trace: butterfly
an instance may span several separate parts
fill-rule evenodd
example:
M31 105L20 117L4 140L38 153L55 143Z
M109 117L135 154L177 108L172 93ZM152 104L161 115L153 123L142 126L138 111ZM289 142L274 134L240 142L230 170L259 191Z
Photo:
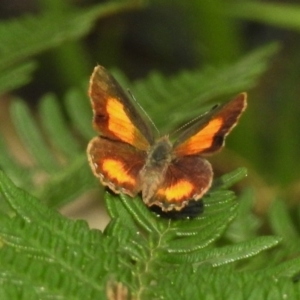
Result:
M167 135L155 138L153 131L144 120L126 93L111 74L103 66L96 66L90 78L89 94L93 110L93 126L99 135L90 141L87 148L88 159L92 170L102 183L116 193L123 193L133 197L140 193L145 204L149 207L153 205L159 206L162 211L180 211L192 200L200 200L209 189L212 183L213 175L212 166L204 157L218 151L223 147L225 138L237 123L247 104L246 99L246 93L241 93L229 102L214 108L181 133L173 144Z

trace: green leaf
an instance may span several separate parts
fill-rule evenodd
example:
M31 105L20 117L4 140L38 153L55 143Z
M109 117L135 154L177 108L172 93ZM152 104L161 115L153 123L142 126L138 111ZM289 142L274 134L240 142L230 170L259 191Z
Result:
M64 116L62 112L62 108L59 106L57 98L53 95L48 94L43 97L40 101L40 117L49 137L55 148L62 152L63 155L69 160L71 160L81 153L81 148L78 142L71 136L70 131L66 123Z
M139 8L142 6L142 2L131 1L115 2L112 1L108 3L96 5L86 9L82 8L76 10L70 7L65 10L56 10L48 11L39 15L28 15L6 21L0 23L0 83L0 93L3 93L26 84L31 78L31 74L36 65L32 62L21 63L40 53L49 49L57 47L69 41L73 41L81 38L89 32L96 21L109 15Z
M299 285L292 282L289 278L268 276L264 271L258 272L235 272L232 268L224 267L213 268L209 266L205 265L196 269L187 264L170 270L161 269L159 279L155 288L145 286L147 293L147 298L152 299L160 297L167 299L181 299L185 300L192 299L233 299L237 300L250 299L256 300L273 299L283 299L287 297L290 299L297 299L299 296Z
M237 216L230 226L226 232L226 237L230 240L235 243L244 241L248 239L251 239L257 236L257 231L260 227L262 222L252 211L254 204L254 192L251 188L244 190L242 194L239 198L239 207Z
M0 73L0 95L12 90L16 89L30 82L32 76L31 74L36 68L36 64L33 62L26 62L26 63L18 65L18 66L4 70Z
M203 226L203 229L199 228L197 233L189 237L185 236L179 239L176 239L169 242L166 248L167 253L190 253L197 250L202 249L206 247L213 242L218 238L219 238L226 228L229 222L233 219L234 215L234 206L231 211L230 209L227 214L222 214L222 216L218 218L215 217L210 220L210 224L206 224L209 222L205 222L205 226ZM178 232L181 232L180 228L178 228ZM190 226L193 226L192 221Z
M20 101L14 101L11 107L11 112L13 121L19 136L24 144L31 154L37 163L48 173L52 173L58 170L58 163L54 158L47 145L42 133L38 128L37 124L33 120L33 118L27 106L23 102L19 100Z
M123 226L124 225L133 232L136 232L136 223L132 217L129 206L130 206L130 201L133 207L135 203L136 202L141 201L140 197L137 197L133 199L125 196L126 195L121 195L123 201L120 201L120 197L112 194L106 193L106 198L105 196L107 210L111 218L117 218L121 217L122 221ZM140 217L138 224L139 223L142 227L149 232L152 232L151 226L149 229L147 224L144 224L144 217L142 221ZM150 220L153 220L153 213L152 215L148 215ZM125 200L129 202L126 207L124 204ZM143 209L142 207L141 205L141 209ZM147 212L151 214L149 211ZM145 221L148 223L147 220Z
M64 118L62 111L55 96L51 95L46 95L42 100L39 106L39 114L37 120L34 120L33 115L25 104L20 100L12 102L11 111L12 117L17 133L24 145L25 149L30 153L35 164L31 169L18 164L10 155L3 142L0 146L2 149L3 156L1 157L3 169L16 178L21 186L31 191L37 196L45 201L49 206L58 207L74 199L97 185L97 180L92 174L88 164L88 160L85 151L86 145L82 145L82 140L79 135L74 134L75 129L82 132L82 127L91 137L93 131L91 127L91 111L87 97L78 90L73 89L70 93L67 93L65 100L72 102L73 109L77 110L76 116L83 119L84 122L67 123ZM36 183L35 175L47 174L42 185Z
M245 1L242 3L231 3L228 13L236 17L254 21L258 21L267 24L283 28L288 29L300 30L300 22L299 18L300 12L300 5L293 4L279 3L267 3L251 1Z
M277 276L275 277L282 276L288 277L290 278L294 276L295 275L299 275L299 271L300 259L298 256L297 258L291 259L288 261L282 263L273 267L266 269L266 272L271 276Z
M170 256L171 255L163 255L162 258L164 260L175 263L209 263L214 266L218 266L230 263L256 255L261 252L276 245L280 242L280 238L270 237L259 237L255 239L250 241L244 242L231 246L225 246L219 249L217 248L212 249L210 248L199 251L194 252L189 255L186 255L183 253Z
M132 9L138 6L137 2L131 1L127 1L122 3L118 2L113 2L97 5L92 8L66 11L62 12L56 11L51 11L38 16L27 16L10 21L0 23L0 44L2 45L0 53L0 71L16 63L40 52L57 46L66 41L80 38L89 31L97 19L128 9Z
M7 146L1 136L0 138L0 151L1 153L0 158L0 162L1 170L5 170L8 175L20 186L24 187L25 188L33 188L32 182L33 172L32 168L28 166L23 166L17 161L15 157L13 157L10 150Z
M56 173L42 186L36 190L36 194L50 207L58 208L67 203L75 199L83 194L87 191L99 185L98 181L94 177L88 165L86 155L80 155L74 161L64 168Z
M25 192L15 187L9 179L1 172L0 177L0 192L11 206L15 214L14 218L1 218L0 235L3 246L0 250L0 278L6 274L6 279L0 283L0 287L9 285L14 282L19 282L22 293L38 293L39 299L54 298L69 299L73 297L81 297L85 294L87 298L93 299L93 295L99 297L104 294L104 284L106 280L104 259L114 251L109 240L102 244L102 233L95 230L89 230L85 221L71 221L64 218L57 213L46 208L36 199ZM117 266L118 258L111 262L107 262L111 270Z
M72 122L74 126L85 139L91 139L95 134L92 128L92 112L89 100L87 98L86 94L80 90L76 89L72 89L68 91L65 97L65 104L70 117Z
M214 187L219 186L225 189L233 185L241 180L247 176L247 170L244 168L240 168L236 170L235 171L224 175L214 182Z
M8 177L7 178L1 170L0 173L0 192L5 198L7 202L11 207L14 212L23 220L29 222L34 221L43 223L47 222L48 218L54 217L54 213L44 207L38 203L36 199L28 194L24 191L18 188L16 188Z
M299 240L299 234L294 226L290 217L287 210L288 208L286 204L282 200L276 199L272 204L269 213L270 225L272 226L273 230L276 234L280 236L288 242L290 241L293 245L293 241L295 241Z
M0 193L12 208L14 216L0 215L0 236L2 244L0 251L0 292L6 300L12 295L18 299L29 296L33 299L105 299L108 288L113 284L128 288L131 295L149 299L168 296L174 299L174 291L180 299L192 299L200 296L204 299L210 295L221 299L233 296L243 298L264 299L262 295L279 296L283 291L288 295L297 295L299 288L290 279L300 268L298 260L280 267L252 272L238 272L234 270L233 262L250 257L277 244L279 240L273 237L263 237L230 246L216 247L210 243L217 238L214 234L214 230L221 232L235 214L237 202L225 190L215 190L213 194L223 193L230 196L231 211L220 209L211 210L192 220L187 219L178 221L166 220L158 217L147 209L141 200L114 196L107 194L107 203L112 220L103 234L96 230L89 230L86 222L68 220L57 213L48 209L35 198L17 187L0 171ZM211 195L204 200L217 208L221 204ZM272 292L268 290L276 275ZM219 266L224 264L232 265L230 269ZM15 290L11 290L12 285L17 283ZM154 289L150 283L156 282ZM236 288L243 285L243 289Z
M283 257L289 258L294 255L298 255L299 243L299 233L298 229L294 223L289 212L288 213L288 208L286 204L280 199L275 199L272 204L268 212L268 219L273 232L284 240L281 250L277 254L279 262L285 258Z

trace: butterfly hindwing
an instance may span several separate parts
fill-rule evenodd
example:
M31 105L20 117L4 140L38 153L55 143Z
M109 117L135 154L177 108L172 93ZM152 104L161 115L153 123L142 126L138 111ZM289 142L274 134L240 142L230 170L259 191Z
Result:
M117 193L125 193L131 196L135 196L140 190L139 173L145 163L146 156L146 152L140 150L126 143L111 140L100 137L96 137L91 140L87 149L90 165L95 175L100 178L101 182Z
M146 150L154 140L152 132L129 99L127 95L115 79L101 66L96 66L90 80L89 94L94 112L93 123L94 128L99 132L101 136L115 140L119 140L130 144L139 149Z
M148 205L158 205L165 211L176 210L180 210L187 204L189 200L199 200L207 192L211 185L213 176L212 167L208 161L198 156L185 156L177 159L170 163L164 178L164 180L160 186L156 194Z

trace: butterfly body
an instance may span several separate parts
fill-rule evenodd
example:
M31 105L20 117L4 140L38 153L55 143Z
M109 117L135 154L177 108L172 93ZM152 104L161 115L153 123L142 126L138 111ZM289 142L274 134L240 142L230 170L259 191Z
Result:
M99 177L102 184L107 186L116 193L124 193L133 197L141 191L143 200L147 206L158 205L163 211L180 210L191 200L199 200L208 190L212 184L213 173L211 165L203 156L219 151L223 146L225 137L235 125L239 117L246 107L246 94L241 94L228 103L211 111L181 134L175 142L171 143L167 135L155 140L154 135L148 125L142 118L123 90L112 76L102 66L97 66L91 76L89 92L94 113L93 124L99 135L91 140L87 149L89 161L94 174Z
M141 182L142 196L145 203L148 204L155 195L164 178L168 168L172 160L172 146L167 136L165 136L153 144L149 149L147 154L147 158L145 164L139 173L139 181Z

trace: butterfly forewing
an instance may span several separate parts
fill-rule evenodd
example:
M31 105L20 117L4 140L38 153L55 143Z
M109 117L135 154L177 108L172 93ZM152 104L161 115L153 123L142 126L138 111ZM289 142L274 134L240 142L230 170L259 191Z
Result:
M96 130L99 131L100 135L114 140L119 140L130 144L139 149L145 150L154 142L154 138L152 132L129 99L127 95L114 78L101 66L96 66L90 80L89 94L94 112L93 125Z
M203 154L210 154L219 150L223 147L225 138L234 127L243 111L246 109L246 94L242 93L229 102L215 109L210 113L204 116L204 118L200 120L180 136L174 145L174 151L177 156L181 156Z

